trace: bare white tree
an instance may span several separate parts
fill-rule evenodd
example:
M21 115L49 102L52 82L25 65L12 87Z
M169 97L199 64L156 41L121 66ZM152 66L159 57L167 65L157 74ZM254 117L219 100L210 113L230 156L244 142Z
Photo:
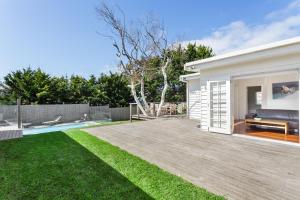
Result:
M161 72L163 76L163 89L162 89L160 101L158 109L156 115L157 117L160 116L161 111L162 107L164 104L165 100L165 96L168 88L168 84L167 69L170 64L172 60L172 54L170 50L168 49L172 48L168 42L168 41L165 29L163 24L158 21L154 21L153 19L149 19L151 20L147 20L147 22L145 26L145 31L147 36L152 42L152 47L157 56L161 57L162 63L161 61L160 68Z
M145 36L144 30L141 28L142 22L138 23L140 24L139 28L136 28L135 31L134 37L130 37L129 41L130 41L132 45L136 46L138 51L140 52L140 58L136 59L136 63L139 65L140 75L140 81L139 79L140 87L141 100L146 111L149 115L150 109L150 108L147 102L145 94L145 84L144 80L145 74L147 70L147 62L153 55L155 53L152 48L151 40L148 40Z
M119 7L118 10L118 14L110 7L103 3L100 7L96 8L98 14L101 18L110 28L110 35L108 37L113 41L113 45L117 51L117 55L120 61L120 65L123 73L129 77L131 92L139 108L145 116L148 116L150 109L145 96L145 73L147 72L148 64L148 60L154 57L160 57L162 60L160 68L164 80L159 107L156 116L159 116L165 100L165 95L168 89L167 68L171 61L171 55L168 50L168 43L166 34L163 24L149 16L143 21L139 21L139 23L135 23L135 27L131 22L131 26L127 26L124 13ZM136 86L140 84L140 90L141 100L137 97Z
M137 105L141 111L145 116L149 116L148 115L140 101L137 95L136 89L136 85L138 85L142 75L142 71L139 64L141 56L142 57L141 53L140 48L141 35L139 31L135 30L130 30L126 23L125 16L122 10L118 8L118 14L122 16L120 18L112 8L103 3L102 5L96 8L98 14L105 23L109 26L110 30L110 35L101 34L109 38L113 41L113 45L117 52L117 57L119 58L120 66L122 71L130 80L130 84L131 92Z

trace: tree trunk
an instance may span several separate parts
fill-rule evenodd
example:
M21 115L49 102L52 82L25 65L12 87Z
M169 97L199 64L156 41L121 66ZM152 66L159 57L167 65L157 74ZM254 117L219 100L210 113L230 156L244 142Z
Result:
M162 68L161 68L164 80L164 86L161 94L161 98L159 106L157 112L156 116L158 117L160 115L161 109L164 103L165 99L165 95L167 91L168 87L167 76L166 69L169 64L170 60L171 59L167 59L166 63L164 64Z
M142 78L140 82L141 86L140 84L141 89L140 87L141 91L140 92L142 99L143 103L145 107L146 112L149 113L150 112L150 108L146 100L146 98L144 94L144 78Z
M145 111L138 98L136 93L134 81L131 79L131 92L133 96L135 101L137 104L137 105L143 114L143 115L148 116L148 115Z

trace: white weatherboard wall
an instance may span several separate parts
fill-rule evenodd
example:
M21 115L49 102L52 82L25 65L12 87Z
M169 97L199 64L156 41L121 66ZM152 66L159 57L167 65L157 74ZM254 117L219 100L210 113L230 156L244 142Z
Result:
M201 115L200 120L200 128L203 130L208 130L208 95L207 86L207 82L203 81L201 81L200 86L201 90L200 95L200 111Z
M190 119L196 119L200 120L201 116L201 112L200 89L200 79L193 79L188 81L188 114Z
M281 109L294 110L298 110L299 106L299 98L297 94L296 94L291 97L280 99L273 99L272 92L272 83L288 82L295 81L299 81L298 74L297 72L293 72L289 73L285 73L277 75L271 75L262 77L234 80L234 93L235 97L234 108L234 115L235 119L244 119L248 111L247 100L247 87L254 86L262 86L262 109Z
M238 96L231 95L230 98L231 103L228 108L231 114L229 123L233 128L233 119L234 115L243 119L247 109L244 99L246 100L246 90L241 90L234 85L234 81L243 77L257 76L256 77L263 75L267 77L267 78L260 80L255 80L253 86L262 83L263 97L265 99L262 108L291 109L298 110L299 96L297 100L297 94L294 95L296 100L291 100L287 101L282 99L277 100L273 100L272 95L272 82L276 82L299 81L300 59L300 37L291 39L258 47L239 51L192 62L185 64L185 70L201 74L200 76L201 81L218 81L231 80L230 94L238 94ZM279 73L286 76L280 77L275 77L269 78L270 73ZM294 70L294 74L287 75L285 73L289 71ZM203 112L201 116L205 116L206 120L209 116L207 111L206 116ZM238 107L238 111L233 109Z

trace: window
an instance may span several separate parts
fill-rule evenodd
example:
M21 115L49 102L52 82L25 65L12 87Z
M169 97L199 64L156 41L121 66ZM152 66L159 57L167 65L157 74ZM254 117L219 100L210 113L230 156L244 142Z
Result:
M256 92L256 105L262 105L262 92L260 91L258 92Z

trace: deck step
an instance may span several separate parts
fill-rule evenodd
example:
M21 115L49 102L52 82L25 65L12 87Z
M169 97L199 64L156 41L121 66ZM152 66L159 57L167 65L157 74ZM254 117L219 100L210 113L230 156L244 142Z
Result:
M138 119L145 120L149 120L156 119L156 117L152 116L138 115L140 116L136 115L132 115L132 119Z

